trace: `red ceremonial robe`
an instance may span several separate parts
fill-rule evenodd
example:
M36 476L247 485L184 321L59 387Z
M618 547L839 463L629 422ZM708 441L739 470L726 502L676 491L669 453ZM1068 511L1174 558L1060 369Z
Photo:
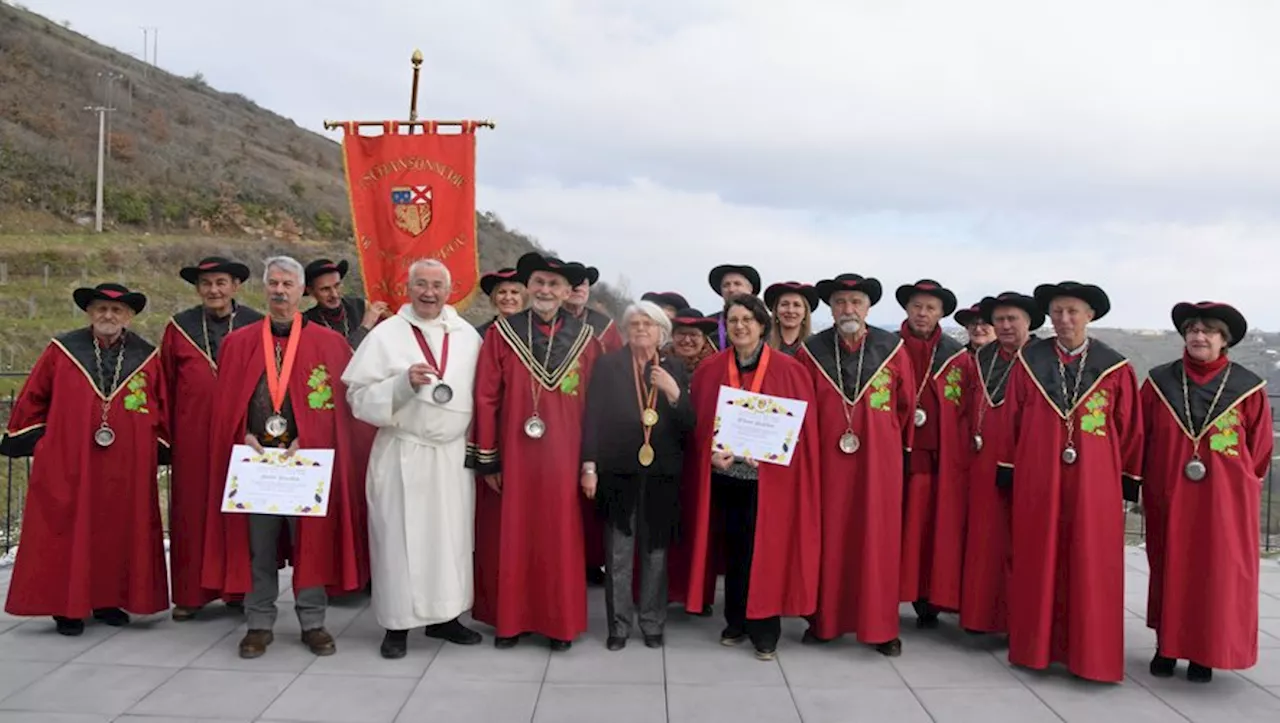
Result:
M512 637L529 631L569 642L588 627L579 465L583 414L590 373L601 350L590 328L562 309L553 320L554 330L548 363L548 327L531 310L495 321L482 346L476 373L475 412L468 448L468 464L477 474L474 594L473 618L494 627L497 637ZM536 440L525 435L525 421L534 414L534 393L538 395L536 412L545 425L545 435ZM502 476L501 494L493 491L482 477L499 472Z
M174 315L166 326L160 352L160 360L166 379L171 446L169 539L170 574L173 604L181 607L198 608L219 597L219 591L201 587L201 572L209 490L210 442L209 433L213 404L218 388L214 368L220 341L214 332L207 329L206 313L201 305ZM236 304L229 317L229 331L261 319L263 315L250 308Z
M970 453L966 486L968 491L967 522L965 527L963 575L960 608L960 626L967 630L1000 634L1007 630L1007 579L1010 572L1010 491L997 485L997 462L1001 452L1012 444L1012 421L1011 406L1005 403L1009 375L1017 363L1016 354L1003 351L998 343L982 346L975 358L975 372L970 378L964 400L966 428L969 432L969 444L972 451L973 436L980 435L983 441L981 449Z
M1259 582L1259 512L1261 492L1273 450L1272 417L1263 379L1223 356L1218 363L1207 365L1184 359L1153 368L1142 390L1143 416L1146 427L1142 505L1147 516L1146 549L1150 566L1147 624L1157 632L1160 655L1221 669L1246 669L1256 664L1258 656ZM1181 370L1186 364L1193 431L1207 430L1199 442L1199 456L1207 471L1202 481L1191 481L1182 471L1196 449L1187 427ZM1209 408L1225 375L1225 385L1208 421Z
M1123 487L1141 478L1142 421L1136 377L1131 364L1120 354L1097 339L1089 339L1087 351L1067 361L1064 384L1059 365L1060 353L1055 339L1032 341L1020 351L1018 364L1011 373L1006 398L1013 415L1012 450L998 463L1012 471L1012 569L1008 593L1009 661L1014 664L1042 670L1052 662L1064 662L1072 673L1092 681L1121 682L1124 674L1123 625L1124 550ZM1065 464L1062 456L1067 444L1066 419L1074 420L1075 464ZM1073 405L1067 405L1063 388L1080 391ZM1076 385L1076 375L1083 362L1082 380Z
M789 466L759 462L755 532L746 615L747 619L763 619L775 616L803 616L812 613L817 605L819 548L821 542L818 434L812 380L798 361L766 346L761 353L769 356L759 393L806 401L809 405ZM714 558L711 552L711 451L716 414L715 409L720 387L728 383L728 373L735 351L731 347L706 360L695 372L691 385L691 397L697 421L692 446L685 454L697 460L693 528L682 533L690 537L690 566L686 610L698 613L707 605L705 582ZM742 374L742 388L750 389L758 370Z
M595 502L583 496L579 498L583 521L585 561L586 567L597 568L603 567L605 563L604 536L604 521L598 516ZM601 347L598 355L602 356L620 348L625 344L613 320L601 312L589 308L583 314L582 321L592 326L595 336Z
M0 441L0 453L10 457L35 455L23 516L22 538L4 609L11 614L87 618L95 608L120 608L136 614L152 614L169 608L157 479L158 443L167 444L165 378L155 347L134 333L125 331L123 359L116 388L100 391L92 331L86 327L58 336L47 346L29 376L12 411L4 437ZM109 400L107 424L115 431L115 442L106 449L95 444L94 435L102 421L102 402ZM104 352L106 384L115 376L115 351Z
M810 626L813 634L824 641L855 631L860 642L877 645L899 638L899 568L901 561L901 538L904 450L911 449L914 404L913 371L900 339L894 333L870 326L866 334L853 350L846 344L840 349L841 389L836 380L836 332L832 328L808 338L797 357L814 378L818 427L821 470L821 557L818 605ZM838 440L850 428L860 438L860 448L850 455L841 451ZM863 355L859 379L859 352Z
M969 446L962 440L966 437L961 405L966 381L973 376L972 358L961 344L936 327L929 339L914 337L904 321L899 334L916 377L911 380L912 401L919 393L919 406L926 411L926 423L914 431L903 493L902 560L900 574L900 600L906 602L926 600L936 608L951 611L959 609L966 505L965 473Z
M367 548L367 540L358 540L349 491L353 476L368 460L356 459L354 419L346 402L346 388L340 379L353 353L342 335L314 322L304 321L292 372L287 382L287 396L297 424L299 449L335 449L335 457L327 516L298 518L296 539L287 540L288 558L293 567L294 590L323 586L332 594L357 590L365 583L360 579L359 550ZM213 404L210 472L202 586L228 593L248 593L252 587L247 513L222 512L222 500L232 446L245 443L249 402L265 372L262 339L262 320L228 334L219 353L220 393ZM282 538L289 538L287 527L282 527Z

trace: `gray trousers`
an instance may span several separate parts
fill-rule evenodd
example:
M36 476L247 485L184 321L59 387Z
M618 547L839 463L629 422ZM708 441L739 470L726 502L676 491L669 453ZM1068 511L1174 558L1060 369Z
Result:
M252 591L243 599L248 630L272 630L277 617L276 601L279 596L278 543L282 525L287 524L291 539L296 540L297 530L297 518L272 515L249 514L250 550L252 578ZM295 588L295 609L302 631L324 627L327 602L327 593L323 585L299 590Z
M643 635L662 635L666 616L668 590L667 549L659 549L644 553L646 524L640 511L644 505L638 503L632 514L631 527L636 534L630 535L625 534L609 523L605 524L606 581L605 586L609 636L628 637L637 607L633 595L633 572L638 539L640 543L639 627Z

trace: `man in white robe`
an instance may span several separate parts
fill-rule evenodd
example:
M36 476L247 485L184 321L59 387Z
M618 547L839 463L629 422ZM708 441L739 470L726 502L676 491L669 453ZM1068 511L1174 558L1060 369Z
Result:
M482 635L462 625L457 617L471 608L473 599L474 477L465 466L466 438L473 411L473 383L482 339L447 303L452 282L447 268L437 260L424 259L410 265L408 283L409 301L395 315L371 330L342 375L354 416L378 428L368 464L367 485L373 608L379 624L387 630L380 651L386 659L406 656L408 630L425 625L427 635L462 645L479 644Z

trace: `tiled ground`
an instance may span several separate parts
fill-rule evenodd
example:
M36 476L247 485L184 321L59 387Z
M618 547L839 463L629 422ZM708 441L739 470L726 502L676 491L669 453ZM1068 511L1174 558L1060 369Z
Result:
M1280 721L1280 564L1264 563L1260 662L1241 674L1219 672L1208 687L1152 678L1145 672L1155 641L1143 622L1147 567L1141 551L1130 549L1127 560L1127 653L1131 678L1118 687L1081 683L1059 669L1040 674L1009 668L999 641L970 638L948 621L938 631L918 632L904 614L904 656L891 661L848 641L817 649L799 645L803 622L788 620L776 663L754 660L749 646L727 649L717 643L720 620L691 618L673 611L666 650L648 650L636 641L619 654L604 650L603 606L598 589L593 591L591 630L566 653L551 654L542 641L527 640L514 650L495 651L487 628L485 645L467 648L441 645L415 635L407 659L385 662L376 652L382 636L364 597L335 603L328 621L340 648L335 656L317 660L301 646L286 592L275 643L264 658L242 662L235 652L244 627L236 616L222 613L179 626L163 615L141 620L121 630L91 624L82 638L57 637L50 621L0 617L0 723L59 723L217 721L286 721L374 723L395 721L609 723L662 721L735 722L994 721L1224 721ZM0 594L7 588L7 570L0 570Z

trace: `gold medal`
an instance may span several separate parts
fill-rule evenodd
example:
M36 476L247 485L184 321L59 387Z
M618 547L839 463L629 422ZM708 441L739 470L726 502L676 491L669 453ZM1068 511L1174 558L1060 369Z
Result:
M660 419L656 409L646 408L642 415L642 422L645 427L652 427L656 425Z
M651 465L655 458L655 453L653 448L650 444L646 443L639 448L638 459L642 466L647 467Z

